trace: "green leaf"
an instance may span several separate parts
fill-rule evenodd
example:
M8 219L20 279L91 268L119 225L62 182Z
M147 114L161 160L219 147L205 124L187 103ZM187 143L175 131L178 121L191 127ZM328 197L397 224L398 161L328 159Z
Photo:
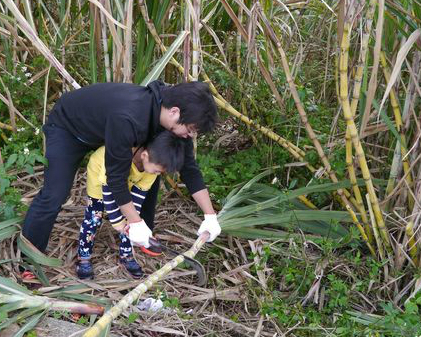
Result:
M32 292L26 288L18 284L11 279L9 278L1 277L0 275L0 292L3 293L12 293L19 294L23 293L28 295L32 294Z
M5 164L5 168L6 170L10 168L16 161L18 157L19 156L15 153L11 155L10 156Z
M31 164L26 164L25 167L26 172L31 175L35 174L34 173L34 169L33 166L29 165Z
M45 314L46 314L46 310L45 310L41 312L31 317L31 318L26 324L22 326L20 330L15 333L14 337L22 337L28 331L34 328Z
M7 239L11 238L14 234L20 231L20 230L21 229L16 226L10 226L1 230L0 231L0 242L6 239Z
M0 222L0 230L7 227L14 225L16 225L22 221L22 218L18 217L17 217L10 219Z
M62 261L60 259L48 257L37 249L24 237L23 238L22 233L18 238L17 240L18 248L27 256L31 259L40 264L52 267L59 267L62 265Z
M0 195L4 194L7 188L10 187L10 180L5 178L0 178Z
M182 31L177 38L167 50L165 54L163 56L158 62L152 70L141 83L142 87L147 85L158 78L175 53L184 41L187 36L188 36L189 32L185 31Z

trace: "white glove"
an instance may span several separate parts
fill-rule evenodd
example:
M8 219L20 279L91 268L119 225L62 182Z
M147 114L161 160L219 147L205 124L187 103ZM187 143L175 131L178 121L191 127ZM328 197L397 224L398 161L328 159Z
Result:
M204 217L205 220L202 222L197 233L199 237L203 232L207 231L211 234L210 235L208 239L207 242L212 242L221 232L221 228L217 219L217 215L215 214L205 214Z
M149 240L152 236L152 232L147 225L143 219L142 221L128 224L130 227L128 233L129 231L129 239L135 244L140 246L144 246L145 248L149 248L150 244L149 245Z

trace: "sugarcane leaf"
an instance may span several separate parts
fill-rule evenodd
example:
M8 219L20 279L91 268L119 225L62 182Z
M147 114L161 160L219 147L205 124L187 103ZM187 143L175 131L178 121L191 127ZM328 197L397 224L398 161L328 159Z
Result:
M390 77L389 83L388 83L380 105L379 111L381 111L386 100L401 71L402 65L407 55L412 47L417 41L421 35L421 28L413 31L406 41L400 49L397 55L396 61L391 74Z
M15 333L14 337L22 337L28 331L34 328L46 313L46 310L43 311L35 315L26 323L22 326L20 330Z
M31 316L35 314L41 310L45 309L44 305L40 307L26 309L11 317L4 322L0 324L0 330L1 330L18 321L22 319L24 319Z
M33 293L32 292L26 288L18 284L11 279L3 277L0 276L0 292L3 293L25 294L29 295Z
M400 144L401 140L401 139L399 134L394 124L391 119L387 116L387 115L383 108L381 111L380 109L380 115L383 121L387 126L388 128L392 133ZM373 105L378 112L380 108L378 103L376 99L373 99Z
M26 258L31 266L33 266L34 269L35 267L35 273L37 277L45 287L50 285L49 281L44 272L41 266L36 262L30 258L28 257L26 257Z
M10 219L0 222L0 230L1 230L7 227L14 225L16 225L22 221L22 218L18 217L16 217L11 219Z
M62 261L60 259L48 257L37 249L36 247L32 245L30 241L27 239L21 234L18 238L17 241L18 248L29 258L39 264L48 266L53 267L59 267L62 265Z
M110 304L110 300L109 300L105 298L100 298L84 294L64 293L63 293L59 296L62 298L67 298L80 301L96 303L101 305L105 305Z
M27 303L27 302L24 298L23 300L20 296L21 299L19 299L13 302L1 305L0 309L0 313L7 313L26 307Z
M20 260L18 259L7 259L3 260L0 260L0 265L3 264L11 262L17 262Z
M287 232L266 229L248 228L244 228L240 230L226 230L225 232L233 236L250 239L281 239L289 237L291 237L291 234Z
M0 231L0 242L11 237L16 233L20 231L20 229L16 226L12 225L14 226L9 226L1 230Z
M142 87L147 85L158 78L168 63L182 44L189 33L188 31L182 31L177 38L167 50L163 56L158 62L152 70L141 83Z

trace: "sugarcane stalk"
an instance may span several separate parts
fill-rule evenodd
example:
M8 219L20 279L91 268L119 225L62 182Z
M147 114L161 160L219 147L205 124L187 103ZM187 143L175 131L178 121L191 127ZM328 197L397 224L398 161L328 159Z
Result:
M312 141L330 179L334 182L338 182L336 175L330 164L316 135L311 125L308 121L308 118L300 99L298 92L290 71L286 54L279 39L274 32L269 22L260 7L259 8L258 13L264 24L264 26L272 42L275 46L280 56L285 75L298 112L309 137ZM360 232L363 239L372 252L374 254L374 250L371 246L366 231L359 222L349 200L348 201L349 194L346 196L344 189L338 189L337 192L343 204L352 217Z
M82 337L93 337L97 336L116 318L127 308L133 303L138 300L140 296L153 286L156 283L161 280L172 270L184 261L184 256L193 258L205 243L209 237L209 233L205 232L199 237L188 251L181 255L179 255L167 263L160 269L152 274L143 282L123 297L117 304L107 311L105 313Z
M200 10L201 0L192 0L193 3L190 12L192 20L192 76L195 81L197 81L199 76L199 66L200 44L200 37L199 33L200 27L199 28L200 20ZM190 3L190 0L185 0L189 3Z
M344 25L343 35L341 43L340 61L339 65L340 79L340 97L345 119L350 131L351 140L355 149L358 160L370 199L371 204L375 217L377 226L378 226L385 246L388 251L391 251L391 245L388 231L387 231L374 188L367 162L365 156L359 137L352 113L348 97L348 59L350 24L347 20Z
M369 224L361 193L357 183L357 179L354 167L352 155L352 144L350 132L348 126L347 128L345 137L346 145L346 163L349 175L350 180L355 197L357 204L357 208L360 213L361 218L370 243L373 243L372 231Z
M130 83L132 82L132 33L133 11L133 0L128 0L127 7L126 20L125 24L126 28L124 34L124 47L123 68L123 82Z
M101 32L102 42L104 57L105 77L107 82L111 82L111 74L110 61L110 57L108 49L108 45L106 27L105 17L102 11L100 11L100 18Z
M407 154L406 138L404 133L403 126L402 118L400 110L394 89L392 88L389 94L391 104L395 119L396 128L400 135L400 141L395 145L400 146L400 155L402 159L402 164L405 175L405 179L409 188L413 187L413 180L412 175L410 171L410 166ZM387 67L386 59L383 50L380 54L380 61L382 66L383 72L385 79L388 84L390 80L390 75L389 71ZM411 193L407 193L409 210L412 212L414 205L414 199ZM386 196L388 195L387 192L393 191L394 183L394 179L389 179L386 191Z
M305 162L304 157L306 153L297 146L278 135L276 133L252 120L248 117L238 111L221 96L213 84L204 70L202 70L201 74L204 79L209 85L210 89L214 96L216 104L221 108L222 108L248 125L253 127L269 138L276 142L287 150L292 156L300 161ZM147 9L144 0L139 0L139 3L142 15L151 34L163 53L165 53L167 49L162 42L155 28L153 23L149 18ZM317 208L313 203L304 196L300 196L300 200L310 208ZM178 70L181 74L185 74L185 70L173 57L171 62ZM306 162L306 166L312 173L316 172L316 168ZM189 75L189 79L193 79L193 77ZM353 218L356 218L355 213Z
M369 6L366 17L366 23L363 35L361 41L361 51L359 56L359 60L356 73L354 79L354 83L353 94L351 102L351 113L354 118L357 108L360 94L364 68L366 63L366 58L372 23L376 6L377 0L370 0ZM346 141L346 162L352 187L357 204L356 206L360 213L367 234L371 243L373 238L372 235L362 197L357 181L353 161L351 136L350 134L350 130L347 126L345 139Z
M408 242L408 247L409 253L413 262L414 262L415 266L418 266L418 251L415 233L414 232L414 221L411 219L407 224L405 228L405 232Z
M366 197L367 203L370 217L374 236L378 249L380 258L382 261L385 257L383 244L381 239L376 221L373 210L371 206L370 198L368 193L367 192Z
M355 116L359 100L364 69L365 67L369 41L370 37L372 24L375 10L377 2L377 0L370 0L370 1L366 17L366 23L365 27L361 41L361 50L354 80L353 94L351 102L351 111L353 116Z
M209 85L211 90L215 97L215 101L217 105L244 122L248 125L252 126L285 148L297 159L301 161L304 161L305 152L275 133L271 130L260 125L238 111L234 108L219 94L207 75L203 70L201 74ZM139 0L140 8L148 29L163 53L165 53L167 49L162 42L155 28L153 23L149 18L146 6L144 0ZM184 74L185 70L173 57L170 62L178 69L180 73ZM308 164L305 166L308 167L311 172L316 172L315 168ZM193 80L193 76L189 76L189 80Z
M50 311L65 311L75 313L93 315L93 314L100 315L104 314L104 307L95 304L87 303L82 303L67 301L58 300L54 299L44 296L40 296L28 295L20 293L19 294L15 292L14 294L6 293L0 294L0 304L15 303L20 303L17 309L28 308L34 308L47 309ZM0 289L8 291L10 288L4 285L0 285Z
M240 81L241 75L241 34L239 30L237 28L236 41L236 63L237 77ZM243 10L241 6L239 6L238 18L240 23L242 23L243 17Z

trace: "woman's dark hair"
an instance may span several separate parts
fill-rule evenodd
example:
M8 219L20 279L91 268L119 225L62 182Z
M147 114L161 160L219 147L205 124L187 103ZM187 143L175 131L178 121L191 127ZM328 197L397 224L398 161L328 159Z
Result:
M203 82L193 81L194 82L182 83L176 85L164 87L161 92L162 98L162 104L165 108L169 109L173 107L178 107L180 110L180 117L179 124L194 124L199 133L204 133L212 131L215 125L217 118L217 112L216 105L208 84Z
M175 172L180 170L184 163L184 158L185 150L184 139L178 137L171 132L166 130L160 133L149 143L145 147L148 152L149 156L149 162L160 165L164 168L166 172Z

